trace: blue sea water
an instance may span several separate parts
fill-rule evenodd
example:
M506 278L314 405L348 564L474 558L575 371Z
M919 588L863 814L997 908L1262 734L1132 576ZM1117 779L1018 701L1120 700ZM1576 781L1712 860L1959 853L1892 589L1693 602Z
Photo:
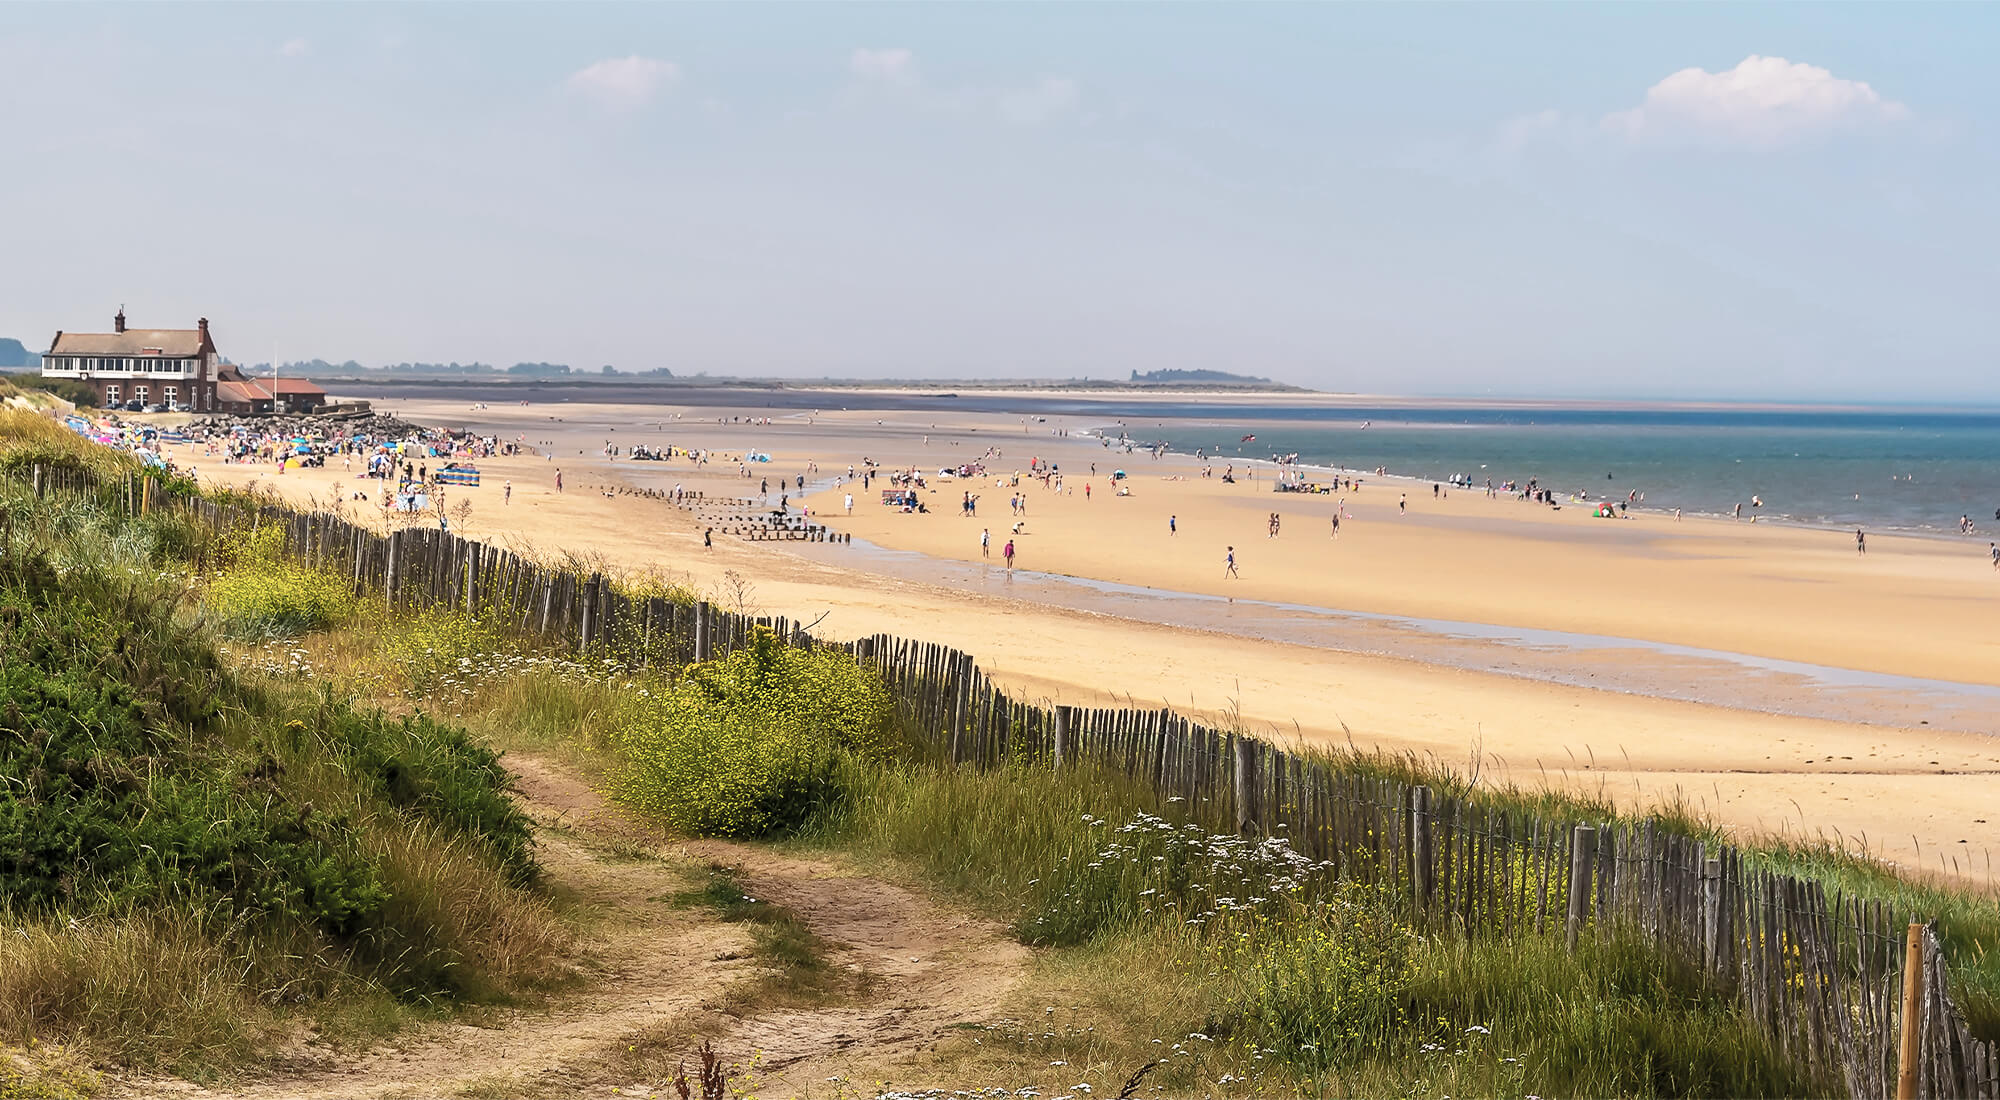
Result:
M1532 479L1561 493L1620 499L1637 489L1648 509L1683 509L1690 514L1728 514L1738 504L1770 521L1957 532L1961 515L1970 516L1982 533L2000 532L2000 412L1426 408L1337 409L1229 408L1193 405L1129 420L1127 428L1134 439L1162 439L1178 452L1202 450L1221 461L1297 453L1300 462L1437 480L1461 473L1480 485ZM1149 424L1160 416L1197 418Z

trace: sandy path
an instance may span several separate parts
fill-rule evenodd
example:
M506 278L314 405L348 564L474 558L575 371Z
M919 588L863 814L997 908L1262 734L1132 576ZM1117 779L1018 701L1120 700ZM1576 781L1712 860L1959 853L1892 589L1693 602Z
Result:
M831 1075L875 1070L932 1044L957 1022L984 1019L1021 977L1030 954L996 925L935 906L898 885L855 873L837 861L789 855L756 846L707 841L663 850L658 833L627 818L574 775L547 761L510 755L522 798L538 825L539 851L551 888L572 896L596 917L586 930L586 977L542 1006L479 1013L475 1022L451 1021L423 1026L356 1056L306 1040L275 1061L278 1071L211 1088L173 1079L139 1078L113 1083L106 1096L137 1098L237 1097L246 1100L357 1100L464 1095L522 1097L674 1095L667 1079L622 1080L617 1055L641 1045L670 1044L652 1063L670 1068L695 1036L711 1038L726 1063L755 1067L751 1075L731 1082L770 1095L799 1095ZM835 949L834 962L867 974L862 997L828 1007L741 1014L729 991L761 973L749 956L747 930L670 901L690 884L687 857L737 867L752 895L790 909Z

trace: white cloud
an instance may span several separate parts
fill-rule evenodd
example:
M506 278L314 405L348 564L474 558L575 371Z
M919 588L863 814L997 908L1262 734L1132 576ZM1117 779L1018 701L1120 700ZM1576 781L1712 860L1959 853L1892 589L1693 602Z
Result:
M1077 82L1067 77L1047 76L1029 86L1002 92L997 98L997 108L1001 117L1012 124L1029 125L1045 122L1072 111L1078 106L1080 95Z
M293 38L284 42L277 51L280 56L291 58L303 56L310 52L310 44L305 38Z
M627 57L601 60L574 73L564 82L570 90L611 108L634 108L650 100L661 87L675 82L680 76L680 66L670 62L634 55Z
M863 79L896 84L914 84L917 80L914 53L907 48L857 48L851 52L848 66L851 73Z
M1830 131L1897 122L1910 117L1905 105L1886 99L1866 83L1837 77L1826 69L1781 58L1751 55L1731 70L1713 73L1697 68L1682 69L1652 86L1639 106L1605 116L1600 125L1604 131L1635 141L1704 141L1753 146L1769 146Z

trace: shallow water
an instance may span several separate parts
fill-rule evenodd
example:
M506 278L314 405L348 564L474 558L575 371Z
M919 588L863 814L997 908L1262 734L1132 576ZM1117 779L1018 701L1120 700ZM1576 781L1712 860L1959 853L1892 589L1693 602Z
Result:
M1895 726L1918 726L1982 733L2000 732L2000 686L1893 675L1619 637L1379 614L1184 592L928 557L921 553L886 548L857 539L851 545L795 544L785 549L822 561L950 587L1159 624L1341 651L1399 658L1547 682L1786 715Z

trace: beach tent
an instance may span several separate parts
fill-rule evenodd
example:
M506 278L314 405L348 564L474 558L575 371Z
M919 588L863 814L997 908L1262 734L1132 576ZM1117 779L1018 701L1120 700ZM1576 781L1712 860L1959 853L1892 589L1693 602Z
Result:
M480 484L481 474L476 468L468 466L451 466L438 471L434 476L436 481L442 484L469 486L476 486Z

